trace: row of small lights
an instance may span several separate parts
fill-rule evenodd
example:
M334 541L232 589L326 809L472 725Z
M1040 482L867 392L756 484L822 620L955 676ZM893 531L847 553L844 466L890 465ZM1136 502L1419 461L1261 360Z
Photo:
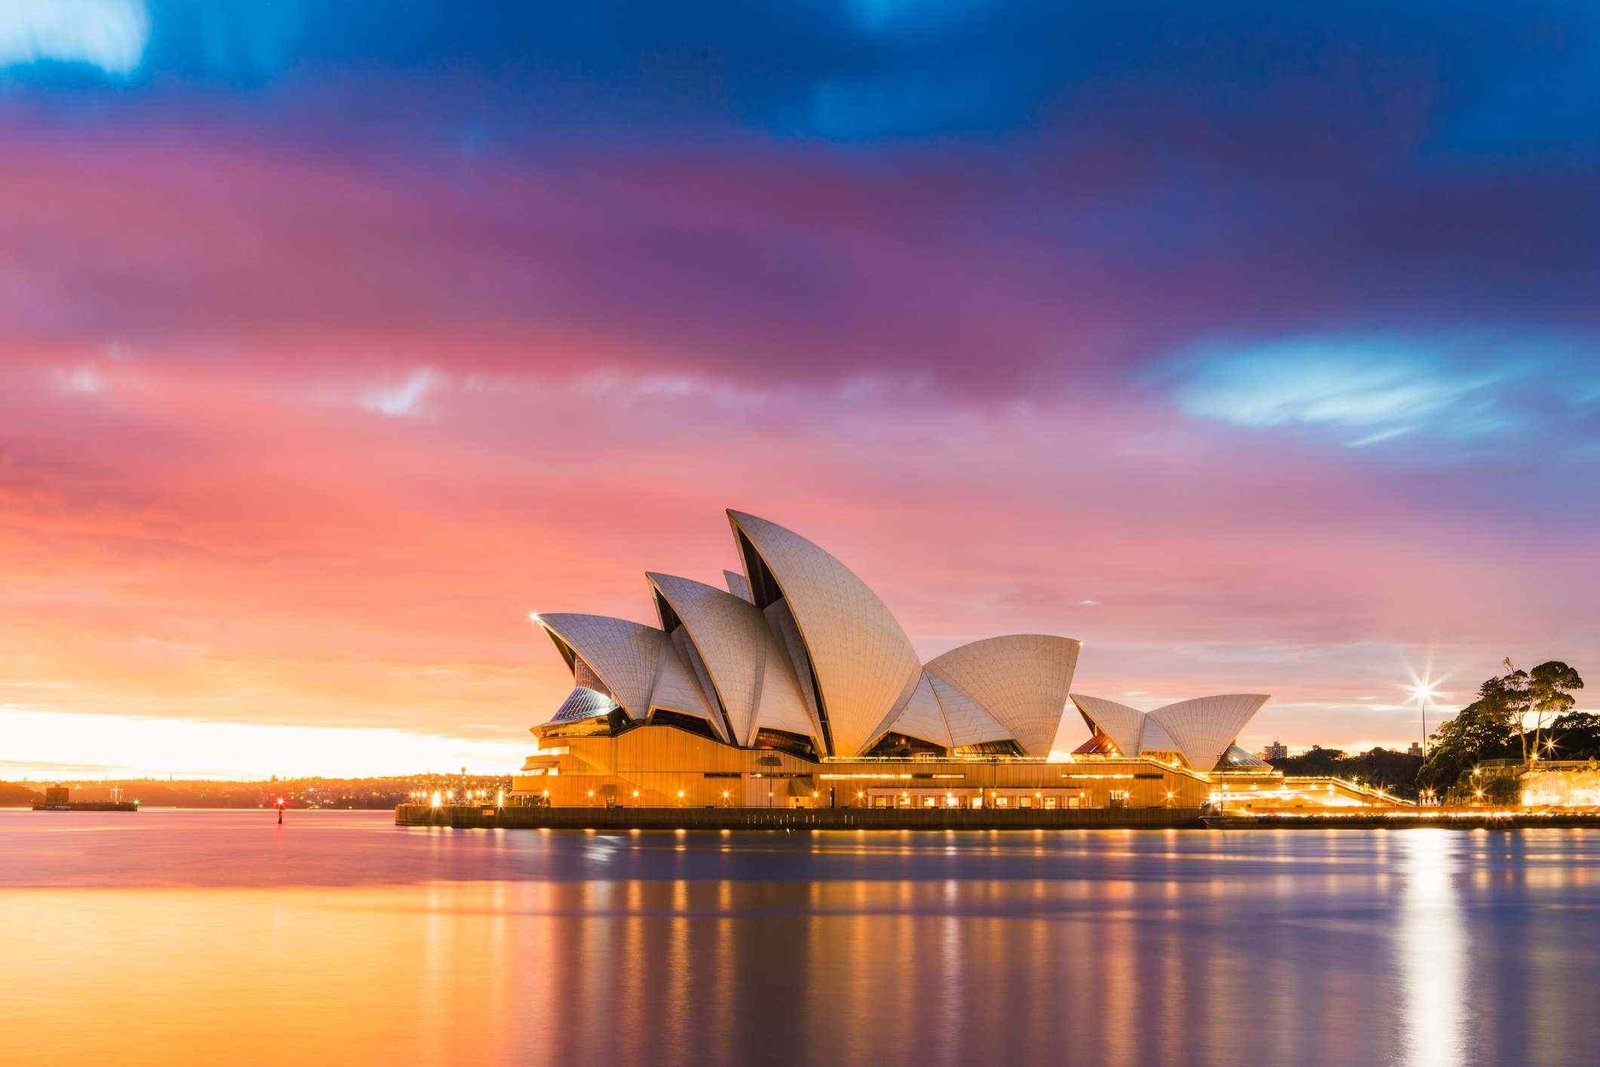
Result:
M947 805L954 805L957 795L947 792L944 796ZM1164 794L1167 801L1175 800L1176 792L1168 789ZM680 802L686 798L686 790L680 789L676 791L676 797ZM731 798L731 791L722 789L720 796L725 802ZM590 789L585 792L588 799L595 800L597 795L595 790ZM855 794L855 799L862 800L866 798L866 791L858 790ZM999 790L992 790L990 798L996 800L1001 799ZM641 794L637 788L631 791L632 799L638 799ZM908 792L901 792L900 799L909 800L912 795ZM1043 799L1043 791L1035 791L1034 798ZM546 789L542 794L547 799L550 795L550 790ZM435 793L434 807L439 806L437 793Z
M426 802L435 808L454 803L457 795L454 789L440 791L414 790L408 796L415 802ZM462 790L461 797L463 802L486 802L489 797L489 790ZM495 792L495 806L504 807L505 790L501 789ZM1280 789L1274 792L1280 797L1299 796L1300 792ZM953 806L957 799L956 794L947 792L944 796L947 806ZM1176 790L1165 790L1164 799L1169 803L1177 797ZM1431 801L1435 795L1434 789L1426 789L1422 791L1423 799ZM675 794L678 801L686 800L686 790L678 789ZM722 790L719 795L723 801L731 800L730 790ZM864 800L867 795L863 789L855 792L855 800ZM1482 799L1486 792L1480 787L1474 790L1475 798ZM588 789L586 795L591 801L597 798L596 790ZM642 795L639 789L633 789L630 798L637 800ZM991 800L1001 800L1000 790L992 790ZM900 800L911 800L911 794L907 791L900 793ZM1043 791L1033 793L1035 799L1043 799ZM542 790L542 796L548 800L551 790ZM1374 789L1378 793L1388 796L1385 790ZM1224 784L1222 792L1226 793L1228 787Z
M410 800L418 803L427 802L431 807L438 808L446 804L453 804L457 797L457 792L454 788L441 791L414 790L409 793ZM476 790L463 790L460 795L463 802L486 802L491 795L486 788ZM494 792L494 799L497 807L504 807L505 792L503 788Z
M1483 818L1558 818L1589 813L1598 809L1510 808L1512 809L1434 810L1403 809L1391 811L1377 811L1369 809L1359 811L1333 810L1312 812L1298 811L1274 812L1274 817L1288 819L1358 819L1467 820Z

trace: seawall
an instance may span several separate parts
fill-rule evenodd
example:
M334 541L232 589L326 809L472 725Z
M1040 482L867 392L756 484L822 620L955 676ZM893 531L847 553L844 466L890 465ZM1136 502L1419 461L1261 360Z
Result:
M1400 809L1342 814L1204 815L1196 808L1021 810L821 808L817 809L757 808L527 807L403 804L395 809L395 825L464 828L549 829L621 831L637 830L938 830L1131 829L1389 829L1438 828L1453 829L1600 828L1600 812L1431 810Z
M1399 808L1382 811L1316 814L1208 815L1204 821L1208 827L1216 829L1397 829L1420 828L1471 830L1475 829L1600 828L1600 811L1492 811L1465 809L1429 809Z
M639 830L921 830L1197 828L1203 825L1197 808L1021 810L821 808L813 809L764 808L524 807L402 805L395 809L396 825L477 828Z

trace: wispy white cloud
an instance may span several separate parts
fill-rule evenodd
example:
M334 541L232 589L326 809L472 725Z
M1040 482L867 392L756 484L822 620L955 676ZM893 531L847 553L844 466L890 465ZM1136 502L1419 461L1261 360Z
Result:
M60 387L69 393L94 394L102 392L105 387L105 379L98 369L90 365L86 365L59 371L57 378Z
M413 417L421 414L424 402L431 392L444 381L443 376L430 368L422 367L412 371L400 381L387 383L366 390L359 396L358 403L367 410L390 417Z
M683 374L626 374L608 370L599 370L583 376L576 384L582 394L615 403L652 402L660 403L691 400L706 400L721 407L733 409L753 409L765 405L771 397L769 393L699 376Z
M1503 441L1568 413L1577 414L1574 398L1594 385L1587 351L1573 342L1546 338L1361 336L1299 337L1263 342L1211 342L1188 350L1162 368L1161 374L1171 377L1175 402L1192 415L1248 428L1296 428L1323 434L1349 448L1367 448L1415 437L1464 445Z
M0 5L0 69L47 61L89 64L112 76L126 77L139 70L150 35L150 15L143 0L5 0Z

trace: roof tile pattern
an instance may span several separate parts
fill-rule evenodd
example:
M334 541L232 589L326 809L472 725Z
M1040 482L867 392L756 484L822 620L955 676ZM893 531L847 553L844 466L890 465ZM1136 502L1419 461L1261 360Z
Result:
M1140 751L1141 737L1146 717L1144 712L1123 704L1102 698L1072 694L1071 699L1091 730L1105 734L1123 755L1136 756Z
M702 692L710 699L715 700L716 693L705 665L697 650L684 627L680 626L668 634L671 642L679 655L689 667ZM718 717L723 718L722 712L718 708ZM725 721L723 733L727 733Z
M944 747L952 747L951 732L946 720L945 714L934 692L931 676L923 673L909 700L893 719L888 729L893 732L922 740Z
M828 721L835 755L859 755L868 746L875 731L881 734L891 712L910 695L920 679L921 665L907 636L882 602L863 581L830 554L801 536L758 517L730 510L729 517L736 530L742 531L776 580L792 612L817 678L822 706Z
M627 620L584 614L554 613L538 615L539 623L558 645L565 644L576 655L572 666L576 683L583 688L595 688L594 681L634 720L646 720L652 708L662 708L705 719L720 737L727 736L711 700L694 677L692 669L664 631Z
M579 656L575 656L572 666L574 681L577 686L583 687L610 696L610 690L588 664Z
M1150 718L1159 723L1177 744L1191 765L1202 770L1212 770L1243 728L1268 700L1270 696L1259 694L1228 694L1203 697L1165 706L1150 713Z
M574 688L551 718L550 723L564 723L580 721L608 714L616 705L607 695L586 687L579 686Z
M933 674L927 675L948 724L952 747L958 747L994 741L1015 740L1012 731L999 722L975 700L957 687Z
M1077 640L1047 635L1011 635L972 642L945 653L926 664L929 673L966 693L1008 731L1027 755L1048 756L1068 697L1080 647Z
M762 709L763 720L758 724L758 728L784 729L814 737L817 753L827 753L820 717L816 710L816 695L811 674L802 667L806 661L805 650L792 614L786 601L779 600L762 609L762 613L783 652L791 674L796 679L801 695L800 717L790 721L803 721L805 729L779 725L778 718L781 713L778 706Z
M753 603L753 598L748 579L744 574L730 570L724 570L723 573L726 587L729 593L745 601Z
M1273 766L1267 761L1233 744L1224 754L1217 766L1229 769L1269 768Z
M665 631L625 620L584 614L535 615L563 653L581 690L595 695L569 697L558 714L572 715L607 697L636 721L659 709L702 718L729 744L752 746L763 728L811 737L819 752L835 756L861 755L890 730L947 748L1014 739L1025 753L1046 755L1055 736L1078 655L1078 641L1045 635L1017 635L973 642L922 665L903 630L875 594L851 571L815 543L759 517L729 511L746 572L724 571L728 592L706 584L655 572L648 575ZM1134 723L1134 745L1143 716L1128 708Z
M812 736L819 746L798 681L777 636L754 604L702 582L651 572L646 576L680 619L732 724L736 744L751 745L761 726Z
M539 624L555 638L569 646L592 670L612 696L631 718L642 720L648 717L650 699L666 635L660 630L627 620L587 614L558 613L538 615Z
M1182 753L1183 747L1168 734L1158 719L1148 715L1143 717L1143 730L1140 738L1138 752L1165 752Z
M1262 694L1227 694L1204 697L1171 704L1147 713L1113 701L1074 694L1072 700L1092 729L1105 733L1125 755L1149 752L1176 751L1196 770L1212 771L1246 724L1270 698Z
M652 686L649 702L650 710L661 709L695 717L707 721L719 739L728 740L726 729L709 695L703 690L687 660L673 644L669 636L662 633L657 675Z

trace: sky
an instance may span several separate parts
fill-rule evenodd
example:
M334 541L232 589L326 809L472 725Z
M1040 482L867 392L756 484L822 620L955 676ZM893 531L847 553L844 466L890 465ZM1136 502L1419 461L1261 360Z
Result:
M1422 674L1440 681L1436 721L1511 657L1523 667L1553 657L1600 675L1600 8L1590 3L1245 3L776 0L766 3L181 3L162 0L7 0L0 21L0 777L513 770L571 682L529 611L585 611L653 621L644 570L712 580L737 562L722 509L754 511L835 552L882 595L925 658L984 635L1046 631L1085 641L1073 689L1146 707L1213 692L1272 692L1242 744L1406 745L1421 729L1403 686ZM1057 745L1088 736L1073 716Z

